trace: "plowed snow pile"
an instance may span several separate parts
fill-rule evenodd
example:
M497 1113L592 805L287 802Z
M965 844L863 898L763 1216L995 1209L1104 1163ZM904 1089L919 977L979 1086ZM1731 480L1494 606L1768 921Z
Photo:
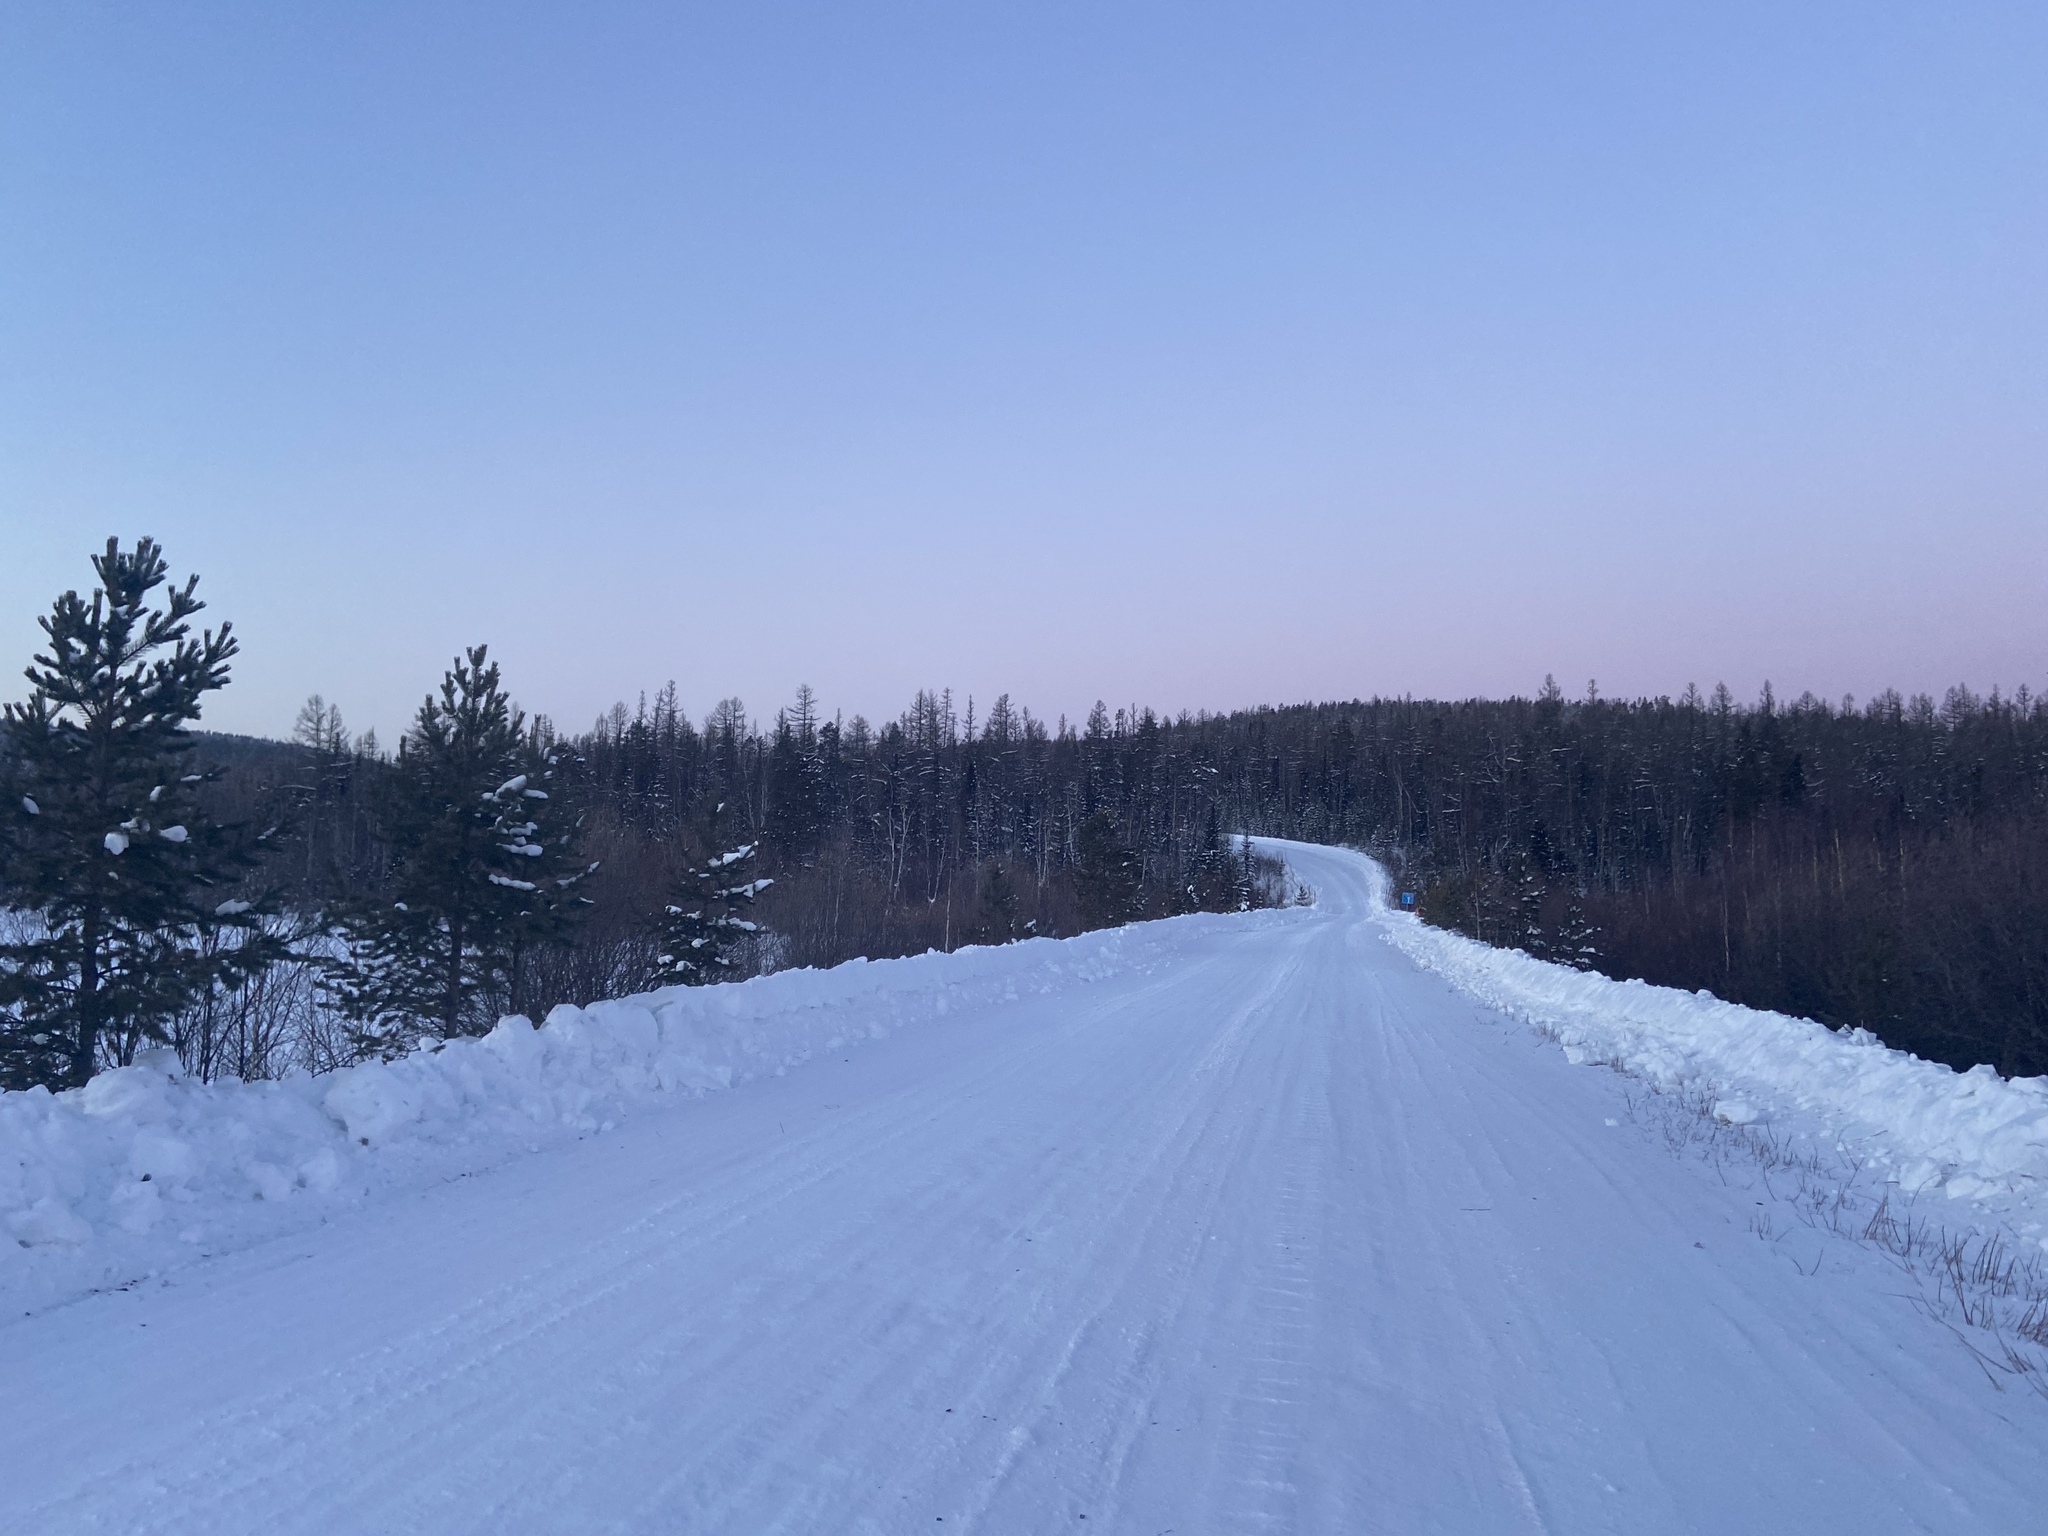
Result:
M1501 1012L1554 1033L1570 1061L1614 1063L1663 1089L1695 1089L1710 1097L1716 1117L1735 1124L1769 1123L1793 1135L1810 1134L1875 1170L1908 1195L1947 1197L1926 1212L1951 1225L1981 1225L1988 1218L2048 1248L2048 1078L2001 1079L1988 1065L1963 1073L1888 1047L1864 1029L1835 1032L1814 1021L1725 1003L1704 991L1696 994L1583 972L1426 926L1410 915L1389 911L1385 939L1419 963Z
M1082 984L1198 951L1215 922L1289 922L1285 912L1242 918L1191 917L1081 937L794 972L709 989L672 988L618 1001L555 1009L541 1028L511 1017L482 1039L446 1042L396 1061L271 1083L190 1082L165 1050L70 1093L0 1093L0 1234L0 1293L20 1311L115 1285L304 1225L382 1190L456 1177L528 1150L607 1131L631 1110L668 1095L704 1095L945 1014ZM2048 1247L2048 1079L2001 1080L1988 1067L1962 1074L1885 1047L1873 1037L1639 982L1622 983L1480 944L1391 911L1382 914L1385 940L1485 1004L1554 1032L1572 1061L1612 1061L1660 1086L1709 1092L1720 1117L1818 1137L1887 1173L1905 1192L1948 1196L1937 1215L1951 1223L1995 1220Z
M182 1077L174 1054L160 1049L75 1091L0 1093L0 1293L17 1312L114 1285L319 1221L378 1192L460 1176L524 1152L606 1131L634 1109L671 1096L697 1096L791 1068L818 1054L937 1019L1151 967L1199 942L1206 917L1082 936L787 973L708 988L670 988L622 1000L553 1009L542 1027L507 1017L486 1037L434 1045L398 1060L276 1082L199 1082Z

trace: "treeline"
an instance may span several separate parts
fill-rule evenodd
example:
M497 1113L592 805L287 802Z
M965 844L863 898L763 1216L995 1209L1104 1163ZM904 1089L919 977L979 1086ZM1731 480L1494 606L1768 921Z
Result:
M612 869L620 943L581 952L628 973L630 892L684 851L753 840L778 883L761 904L786 964L824 963L1221 905L1246 895L1229 838L1241 831L1360 846L1381 854L1417 894L1424 919L1554 959L1875 1032L1889 1043L1964 1068L1985 1062L2008 1074L2048 1073L2048 708L2028 693L1822 701L1737 703L1727 690L1648 700L1567 699L1549 682L1535 698L1454 702L1382 700L1163 718L1141 708L1095 709L1078 727L1041 721L1002 698L983 710L924 693L894 722L825 718L807 691L764 723L728 700L695 728L669 689L635 710L620 707L571 744L593 839Z
M571 736L519 713L481 649L455 661L392 755L350 735L337 708L310 699L289 743L207 736L188 729L235 651L226 631L190 634L191 584L156 611L146 601L168 576L149 543L97 558L103 591L58 601L28 703L8 706L0 781L0 1084L65 1083L166 1040L194 1071L260 1076L487 1027L500 1014L861 955L877 958L1288 899L1284 878L1238 839L1245 832L1365 847L1386 859L1427 920L1563 962L1872 1030L1890 1043L1957 1066L2048 1073L2048 708L2028 694L1830 702L1712 697L1568 701L1552 683L1533 699L1351 702L1174 717L1099 705L1079 724L925 691L892 721L826 713L807 688L765 719L728 698L694 721L672 686Z
M531 955L526 997L488 1000L539 1015L554 1003L628 994L661 983L665 909L712 861L744 848L762 890L749 915L756 930L735 947L734 974L1046 936L1195 910L1235 910L1287 899L1284 876L1234 838L1215 790L1216 766L1176 749L1175 726L1144 710L1097 707L1081 725L1043 721L1001 696L985 709L924 691L893 721L824 715L808 688L765 721L728 698L695 723L670 685L632 710L620 704L581 735L560 736L546 719L531 723L532 748L552 754L563 803L574 808L579 857L595 864L574 929ZM309 699L290 744L199 736L199 755L219 774L208 793L224 820L280 824L265 866L292 911L337 912L388 896L397 853L380 828L398 763L351 739L337 708Z
M388 758L321 699L308 700L290 744L207 737L192 729L240 649L229 628L196 630L196 577L173 585L162 550L148 539L95 556L91 597L65 592L42 621L46 643L26 672L32 692L0 722L0 1087L72 1087L159 1044L200 1075L268 1076L293 1067L323 1068L489 1029L499 1018L671 984L700 984L778 968L1048 935L1180 912L1262 906L1282 893L1279 868L1228 837L1195 768L1165 749L1157 719L1097 710L1084 729L1052 728L999 698L982 717L925 693L896 721L824 720L806 689L765 728L729 699L695 725L668 689L634 714L618 709L579 739L522 714L483 646L456 658Z
M2011 697L1953 688L1942 701L1887 692L1861 705L1812 698L1739 705L1727 691L1637 701L1568 700L1550 683L1536 698L1453 703L1395 700L1252 711L1193 724L1188 747L1218 763L1225 826L1368 847L1386 857L1429 921L1558 960L1874 1032L1890 1044L1964 1069L1984 1062L2011 1076L2048 1073L2048 707L2024 689Z
M1001 698L985 710L924 693L895 721L826 717L806 691L765 721L728 699L694 724L670 688L566 741L588 856L603 863L580 934L544 959L546 996L577 1001L651 985L658 951L645 914L693 860L751 842L775 885L762 895L752 965L823 964L1278 898L1271 871L1248 873L1231 838L1240 831L1362 846L1386 859L1428 920L1541 956L1849 1026L1960 1069L1987 1062L2006 1074L2048 1073L2048 711L2029 693L1826 701L1737 703L1727 692L1648 700L1567 699L1550 686L1535 698L1456 702L1381 700L1163 718L1141 708L1097 709L1080 725L1042 721ZM281 853L304 905L377 890L384 860L367 807L387 763L304 727L302 745L208 742L250 805L284 783L306 803Z

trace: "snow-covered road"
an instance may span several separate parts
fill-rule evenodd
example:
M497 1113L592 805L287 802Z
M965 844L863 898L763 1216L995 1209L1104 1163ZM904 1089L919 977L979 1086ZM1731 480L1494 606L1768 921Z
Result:
M0 1326L0 1528L10 1532L1176 1532L2013 1532L2048 1528L2048 1403L1995 1385L1946 1329L1916 1312L1884 1259L1840 1240L1759 1241L1752 1194L1667 1151L1624 1114L1625 1085L1490 1015L1382 940L1362 858L1304 847L1289 856L1321 898L1315 910L1222 923L1183 962L969 1012L715 1095L638 1114L615 1131L424 1191L371 1202L306 1232Z

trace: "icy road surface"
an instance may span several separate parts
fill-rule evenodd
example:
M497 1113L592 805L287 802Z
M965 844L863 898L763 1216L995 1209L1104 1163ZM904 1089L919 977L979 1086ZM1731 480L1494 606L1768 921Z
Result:
M1885 1261L1839 1239L1764 1242L1748 1230L1755 1201L1623 1118L1625 1084L1492 1017L1382 941L1364 861L1331 849L1288 854L1321 898L1315 911L1227 924L1180 965L961 1015L716 1095L639 1114L613 1133L349 1212L315 1230L0 1326L0 1528L10 1532L1177 1532L2010 1532L2048 1529L2048 1404L1997 1388L1947 1329L1916 1312Z

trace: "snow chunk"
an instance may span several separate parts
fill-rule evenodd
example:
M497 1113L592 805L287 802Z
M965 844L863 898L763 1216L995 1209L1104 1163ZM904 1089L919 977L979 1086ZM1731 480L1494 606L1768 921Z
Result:
M81 1248L93 1238L93 1229L54 1196L46 1196L27 1209L15 1213L8 1218L8 1229L21 1247Z
M299 1185L315 1193L327 1193L333 1191L339 1183L342 1171L341 1161L332 1147L322 1147L299 1162L296 1172Z
M134 1066L103 1072L78 1091L77 1106L83 1113L98 1119L120 1119L132 1125L147 1125L162 1120L170 1114L168 1091L169 1076L139 1062Z
M152 1230L163 1213L163 1204L158 1184L152 1182L133 1181L117 1184L108 1197L108 1207L115 1223L122 1231L137 1235L146 1234Z
M119 831L108 832L103 840L106 851L111 854L118 856L125 852L129 844L130 839L126 833Z
M326 1094L322 1107L345 1126L350 1138L363 1145L381 1142L396 1130L418 1119L424 1107L424 1097L417 1084L401 1076L390 1063L372 1063L337 1075L342 1080Z
M159 1131L144 1129L135 1136L128 1159L128 1170L136 1179L177 1186L189 1183L199 1170L199 1160L190 1144Z

